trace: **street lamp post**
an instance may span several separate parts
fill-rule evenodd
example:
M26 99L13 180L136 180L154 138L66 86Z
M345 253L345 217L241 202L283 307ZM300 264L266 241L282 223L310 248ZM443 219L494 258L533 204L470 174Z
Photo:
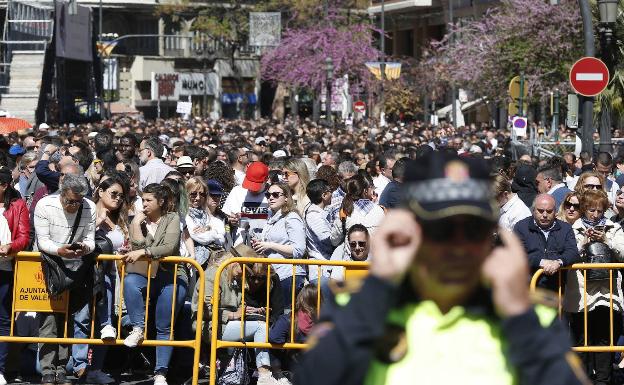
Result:
M600 26L599 31L601 44L602 58L611 73L614 65L611 51L612 45L613 29L617 20L618 8L618 0L599 0L598 5L600 16ZM600 145L599 147L601 152L609 152L612 150L611 143L611 120L609 114L610 111L603 111L601 118L601 123L599 128L600 134Z
M380 19L381 27L381 59L380 68L381 88L380 92L381 106L381 112L384 116L384 122L385 120L385 92L384 88L385 72L386 65L385 60L385 1L381 0L381 21ZM381 125L381 118L380 123Z
M332 95L331 94L334 67L332 57L327 57L325 60L325 68L327 77L326 80L326 115L328 124L332 126L331 100Z
M583 123L581 139L582 143L582 151L587 151L592 158L593 156L593 97L581 97L582 103L582 117ZM584 56L589 57L595 57L594 35L591 10L589 4L589 0L578 0L583 25L584 45Z
M453 126L457 128L457 113L456 98L457 100L456 92L456 88L454 83L452 83L451 91L452 103L452 118ZM449 0L449 21L452 29L453 19L453 0ZM454 38L454 33L451 29L450 43L453 44Z

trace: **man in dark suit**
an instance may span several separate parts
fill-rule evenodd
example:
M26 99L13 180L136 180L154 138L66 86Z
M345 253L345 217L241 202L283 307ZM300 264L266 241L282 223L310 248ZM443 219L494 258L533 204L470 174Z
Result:
M579 255L573 230L571 225L556 218L555 200L550 194L540 194L535 199L532 209L532 216L519 221L513 229L522 242L529 260L530 272L532 276L540 268L544 269L544 274L538 282L538 286L554 290L558 284L557 273L561 267L571 265L579 260Z

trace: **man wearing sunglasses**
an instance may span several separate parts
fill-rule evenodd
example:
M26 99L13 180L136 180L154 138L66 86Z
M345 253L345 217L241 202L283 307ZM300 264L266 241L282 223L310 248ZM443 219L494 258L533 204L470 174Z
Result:
M373 235L370 273L356 294L341 293L336 298L335 306L325 311L310 339L316 345L302 356L294 378L297 384L349 385L354 384L513 384L527 385L544 384L582 384L580 362L570 348L567 333L558 320L556 310L532 304L529 297L527 259L520 242L512 233L501 231L502 245L494 249L492 239L498 214L491 190L489 171L479 159L461 159L453 155L435 153L407 166L402 208L389 211L383 223Z

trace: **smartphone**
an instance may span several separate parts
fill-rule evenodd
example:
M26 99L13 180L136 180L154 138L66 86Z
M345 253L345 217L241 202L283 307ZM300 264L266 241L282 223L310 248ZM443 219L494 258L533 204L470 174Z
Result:
M598 225L593 227L593 230L601 232L604 232L605 228L605 226L603 225Z
M68 248L69 250L73 250L74 251L82 249L82 247L81 245L77 243L75 243L71 244Z

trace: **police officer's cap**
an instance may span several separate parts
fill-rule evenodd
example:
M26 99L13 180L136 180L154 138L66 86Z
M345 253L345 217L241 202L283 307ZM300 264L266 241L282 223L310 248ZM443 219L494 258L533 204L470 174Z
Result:
M424 220L436 220L458 215L471 215L480 217L492 222L496 222L498 218L498 208L492 193L492 184L489 175L489 166L480 158L461 157L444 152L432 152L410 163L407 168L404 180L402 200L404 205L416 214L417 218Z

